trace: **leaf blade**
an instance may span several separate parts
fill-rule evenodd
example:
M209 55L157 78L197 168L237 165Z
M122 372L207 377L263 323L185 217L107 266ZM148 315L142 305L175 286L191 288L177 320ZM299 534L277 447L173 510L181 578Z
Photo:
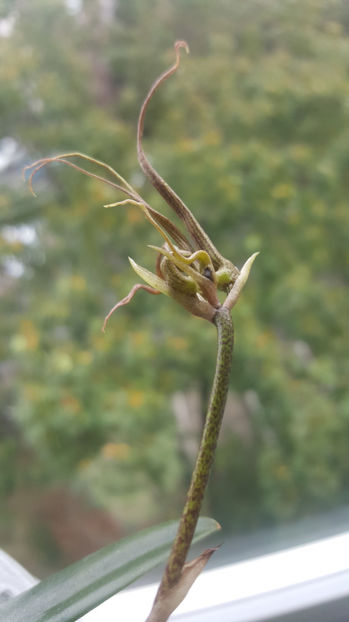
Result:
M166 558L172 544L178 524L175 520L165 524L142 531L134 535L107 546L60 571L32 588L0 606L0 618L10 622L23 622L24 619L31 622L73 622L105 600L125 587ZM219 529L218 523L212 519L200 518L194 540L197 541Z

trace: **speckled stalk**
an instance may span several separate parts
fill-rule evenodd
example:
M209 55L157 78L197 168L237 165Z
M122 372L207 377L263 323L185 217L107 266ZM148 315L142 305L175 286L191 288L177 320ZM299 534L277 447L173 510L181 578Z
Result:
M198 519L214 456L227 397L231 367L234 338L233 324L229 310L220 306L213 320L217 328L218 336L218 346L216 370L208 410L200 447L179 526L169 559L158 591L156 600L165 594L167 590L175 585L179 579L195 530Z

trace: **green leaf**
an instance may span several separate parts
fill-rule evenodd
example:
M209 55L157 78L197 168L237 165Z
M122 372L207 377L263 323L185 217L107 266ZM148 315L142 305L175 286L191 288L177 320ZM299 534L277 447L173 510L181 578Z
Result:
M178 525L177 521L172 522L144 530L113 544L107 546L60 571L22 594L8 601L0 607L0 619L9 622L72 622L124 588L143 574L166 559L173 541ZM211 518L200 518L193 541L199 540L219 529L218 523Z

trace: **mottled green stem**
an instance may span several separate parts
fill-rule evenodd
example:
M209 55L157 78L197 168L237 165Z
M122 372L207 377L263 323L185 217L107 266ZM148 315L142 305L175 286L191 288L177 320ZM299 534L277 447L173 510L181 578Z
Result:
M167 565L157 595L156 599L160 598L171 588L176 584L180 577L195 530L199 515L214 456L227 397L234 339L233 323L228 309L220 306L213 320L216 325L218 334L218 347L216 369L211 396L201 443L190 486L177 533Z

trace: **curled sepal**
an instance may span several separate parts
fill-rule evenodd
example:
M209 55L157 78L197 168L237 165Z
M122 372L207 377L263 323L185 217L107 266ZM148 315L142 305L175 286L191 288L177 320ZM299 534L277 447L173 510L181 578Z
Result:
M131 197L137 198L138 194L126 180L109 165L101 161L80 152L71 152L51 157L42 158L31 164L23 168L23 178L27 171L31 171L28 178L28 184L33 196L36 196L33 187L33 180L37 172L48 164L55 162L61 162L92 178L99 180L121 191ZM70 161L68 158L72 158L73 157L82 159L101 167L116 178L123 185L116 184L108 179L87 170Z
M254 254L249 257L243 266L229 294L224 302L223 306L227 308L231 311L235 305L240 295L243 288L247 281L253 263L259 252L255 252Z
M106 326L112 314L119 308L129 303L140 288L146 291L151 294L156 295L162 293L153 288L143 284L135 284L130 291L129 294L120 301L109 311L104 320L102 331L105 332Z
M172 588L167 588L165 592L159 592L154 603L152 610L146 621L147 622L166 622L171 614L180 604L184 599L192 585L207 563L210 558L217 548L211 548L206 550L198 557L184 565L179 581Z

